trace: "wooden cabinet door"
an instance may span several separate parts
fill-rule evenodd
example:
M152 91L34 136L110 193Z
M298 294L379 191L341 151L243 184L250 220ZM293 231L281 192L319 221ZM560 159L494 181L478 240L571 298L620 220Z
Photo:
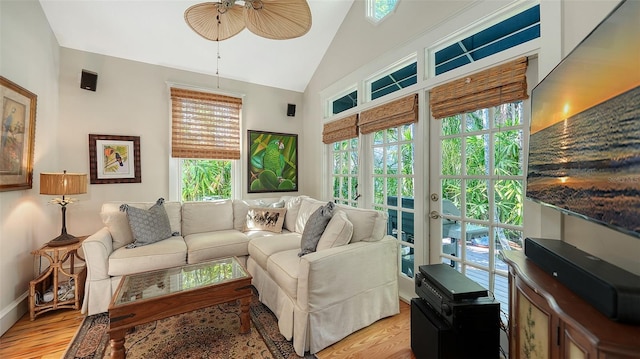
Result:
M553 315L545 300L527 287L522 288L518 286L515 312L513 315L517 323L516 336L516 356L510 356L523 359L549 359L558 357L558 351L555 345L556 337L557 320Z
M593 359L597 357L597 353L593 353L594 347L582 333L566 323L562 322L560 324L561 339L560 340L562 357L568 359Z

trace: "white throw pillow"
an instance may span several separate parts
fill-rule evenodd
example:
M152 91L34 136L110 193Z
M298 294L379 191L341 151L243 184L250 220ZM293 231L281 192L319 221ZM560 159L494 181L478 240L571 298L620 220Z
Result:
M265 230L281 234L286 212L286 208L262 207L250 206L247 212L246 223L244 231L259 230Z
M318 243L316 250L318 251L329 248L336 247L348 244L352 238L353 230L353 224L349 220L346 213L343 211L337 211L329 222Z
M327 202L320 201L312 198L307 197L302 199L296 219L295 228L295 232L302 234L307 222L313 213L319 208L325 205Z

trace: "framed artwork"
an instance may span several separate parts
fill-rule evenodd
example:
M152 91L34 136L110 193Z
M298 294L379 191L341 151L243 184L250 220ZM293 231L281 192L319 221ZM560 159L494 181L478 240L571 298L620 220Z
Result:
M297 134L289 134L248 130L248 193L273 192L285 192L298 191L298 183Z
M140 136L128 136L106 135L89 134L90 179L91 184L135 183L141 183L140 142Z
M7 191L32 189L36 110L37 96L33 93L5 78L0 75L0 93L2 116L0 120L0 191Z

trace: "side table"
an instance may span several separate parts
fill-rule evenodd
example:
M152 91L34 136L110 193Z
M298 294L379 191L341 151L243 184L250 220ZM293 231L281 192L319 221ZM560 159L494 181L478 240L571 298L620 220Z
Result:
M49 261L49 265L46 271L40 273L38 277L30 282L29 298L30 318L32 322L37 316L46 312L58 309L67 308L77 310L81 308L86 277L86 267L84 258L78 254L78 250L81 246L83 240L89 236L82 236L77 243L60 246L50 246L46 245L39 249L32 252L33 255L43 257ZM65 280L73 283L73 298L59 297L58 292L59 285ZM51 290L53 294L51 300L47 301L44 300L44 295L47 290ZM76 258L83 262L79 268L76 268ZM39 293L39 301L36 300L36 293Z

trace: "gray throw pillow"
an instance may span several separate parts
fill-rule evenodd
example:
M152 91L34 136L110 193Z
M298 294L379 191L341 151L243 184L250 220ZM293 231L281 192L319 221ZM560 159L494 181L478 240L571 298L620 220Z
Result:
M301 240L301 252L297 253L299 257L309 253L315 252L319 241L328 224L332 217L335 206L333 202L328 202L327 204L319 208L314 212L311 215L307 221L304 228Z
M134 240L134 242L128 245L127 248L133 248L150 244L163 240L172 236L169 219L163 204L165 199L161 198L152 206L147 210L134 207L124 204L120 206L120 211L126 212L129 223Z

